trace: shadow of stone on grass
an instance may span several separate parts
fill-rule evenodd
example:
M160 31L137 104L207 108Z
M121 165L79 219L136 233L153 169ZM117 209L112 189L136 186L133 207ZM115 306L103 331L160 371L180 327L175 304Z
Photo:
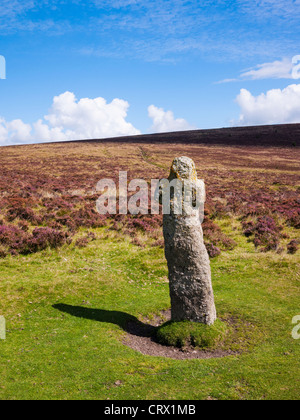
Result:
M238 356L238 352L218 350L210 351L193 348L181 348L163 345L156 341L155 332L158 326L165 322L168 317L170 320L170 311L162 311L162 317L155 317L151 320L146 319L150 323L144 323L134 316L124 312L89 308L78 306L74 306L66 304L54 304L53 308L76 317L100 322L113 324L117 325L126 332L126 336L122 339L122 343L134 350L145 355L171 358L174 359L200 359L219 358L229 356Z
M139 337L151 337L155 331L156 327L152 325L144 323L134 316L124 312L118 311L113 311L98 309L89 308L78 306L74 306L66 304L56 304L52 306L53 308L76 317L95 321L104 323L108 323L117 325L121 328L126 332L132 335L135 335Z

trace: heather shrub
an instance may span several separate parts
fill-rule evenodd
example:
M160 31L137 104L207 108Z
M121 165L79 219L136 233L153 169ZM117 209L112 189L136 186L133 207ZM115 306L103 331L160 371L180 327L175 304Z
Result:
M217 253L223 250L230 250L234 249L237 245L235 241L224 234L219 226L214 223L211 219L205 218L202 226L204 238L206 243L208 247L208 251L211 257Z
M300 244L300 240L292 240L292 242L291 240L287 246L287 252L290 254L294 254L298 251L299 247L298 245Z
M22 220L25 220L33 222L35 221L35 216L34 211L30 208L26 207L23 207L19 206L21 207L16 207L8 209L6 216L6 219L10 222L14 221L17 217L18 218Z
M60 197L57 197L53 198L45 198L42 200L43 204L47 209L52 210L58 211L63 209L67 210L72 208L74 206L68 201L67 201Z
M49 228L35 228L31 235L28 233L16 226L8 225L10 226L2 225L0 228L0 243L11 255L36 253L49 247L55 249L70 241L69 235L67 233Z
M11 254L15 254L24 249L26 246L28 240L28 236L26 233L16 226L10 225L1 225L0 228L0 245L1 245L7 249L8 249Z
M95 203L87 205L77 210L73 210L70 214L69 219L76 227L76 228L83 227L93 228L102 227L107 225L107 217L104 215L100 215L95 209Z
M79 248L83 248L87 246L88 245L90 241L89 241L88 237L80 237L82 238L78 238L75 243L75 246Z
M25 232L28 232L29 230L29 223L24 220L22 220L18 223L18 227Z
M299 208L291 211L288 211L286 215L286 221L288 225L297 229L300 229L300 210Z
M113 222L110 228L111 229L133 237L135 237L137 232L140 232L145 234L152 238L157 239L157 229L162 226L162 215L140 215L119 215L113 216Z
M274 219L268 216L263 216L258 218L256 222L252 221L244 221L242 224L244 231L245 236L249 237L253 237L252 240L256 248L260 247L262 252L266 252L272 250L277 250L279 246L282 235L281 233L282 227L277 225Z
M51 221L48 223L48 227L55 230L61 230L63 227L64 226L57 221Z
M242 226L244 230L243 232L246 237L249 237L254 234L255 230L255 225L254 221L250 220L251 221L247 221L243 222Z
M210 258L214 258L220 255L221 254L221 250L217 247L215 246L211 243L205 243L206 248Z
M50 228L36 228L32 233L32 237L28 240L29 252L37 252L45 249L49 247L53 249L60 247L66 243L69 238L68 234L62 231L54 230Z
M76 231L78 227L76 222L74 221L70 215L66 215L64 216L56 217L55 220L55 222L62 226L64 226L68 228L71 232L75 232Z
M27 200L19 197L15 197L11 198L7 201L6 219L11 222L18 218L18 219L30 222L34 224L37 224L41 222L40 216L36 215L31 207L35 204L32 200Z

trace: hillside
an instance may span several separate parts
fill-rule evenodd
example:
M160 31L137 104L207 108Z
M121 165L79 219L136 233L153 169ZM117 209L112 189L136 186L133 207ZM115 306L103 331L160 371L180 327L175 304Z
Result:
M235 146L233 145L250 146L279 147L300 147L300 124L286 124L284 125L254 126L246 127L238 127L215 129L187 131L144 135L124 137L111 138L110 141L117 142L152 143L175 143L194 144L221 145ZM109 139L99 140L93 140L97 142L104 142Z

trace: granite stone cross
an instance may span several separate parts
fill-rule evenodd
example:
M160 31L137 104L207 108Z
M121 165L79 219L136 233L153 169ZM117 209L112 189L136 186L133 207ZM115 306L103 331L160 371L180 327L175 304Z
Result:
M197 178L197 174L194 162L190 158L184 157L174 158L168 180L171 184L174 179L181 181L182 185L192 192L192 206L187 207L183 205L181 214L175 211L175 201L179 198L174 191L170 193L170 213L163 215L163 230L165 242L165 254L168 265L172 321L179 321L188 320L205 324L212 325L216 319L216 312L211 276L210 260L203 240L202 221L201 215L204 207L205 196L205 185L203 181ZM194 206L196 199L204 206ZM162 193L160 190L160 202Z

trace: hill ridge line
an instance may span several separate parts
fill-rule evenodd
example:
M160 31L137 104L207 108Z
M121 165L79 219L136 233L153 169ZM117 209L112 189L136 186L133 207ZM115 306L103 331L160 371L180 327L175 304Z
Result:
M148 134L93 139L73 140L57 142L48 142L32 144L9 146L3 146L6 147L27 146L51 144L82 143L135 143L139 144L160 143L176 143L202 145L244 146L263 147L281 147L288 148L300 146L300 124L279 124L277 125L266 125L242 127L229 127L210 129L205 129Z

